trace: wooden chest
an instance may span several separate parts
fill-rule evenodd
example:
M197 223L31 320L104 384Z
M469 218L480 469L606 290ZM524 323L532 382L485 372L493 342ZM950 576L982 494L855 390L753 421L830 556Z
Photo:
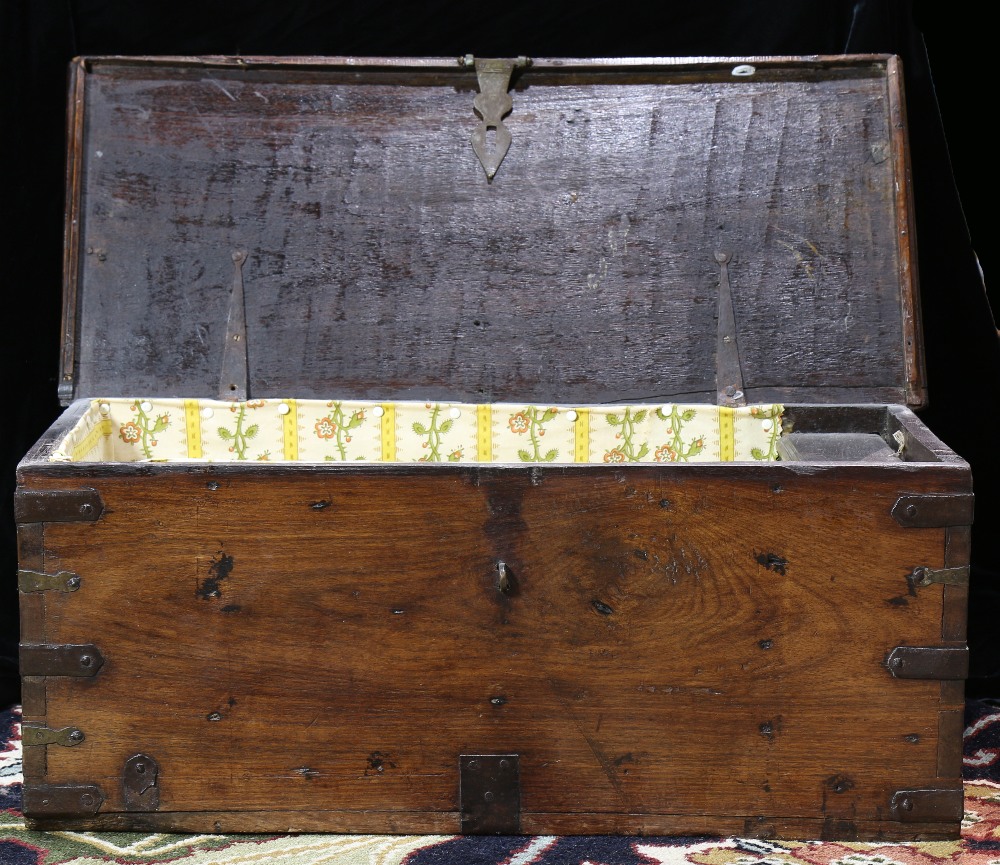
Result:
M960 762L971 495L970 469L911 413L925 401L901 75L893 56L689 60L94 58L74 63L71 76L62 397L70 407L18 467L26 815L37 828L258 831L724 834L837 839L956 837L962 814Z

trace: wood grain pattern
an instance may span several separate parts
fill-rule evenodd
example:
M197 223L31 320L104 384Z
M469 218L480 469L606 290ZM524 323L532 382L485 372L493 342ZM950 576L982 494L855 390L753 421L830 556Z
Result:
M87 741L74 749L49 749L51 781L98 783L109 797L98 823L162 824L156 816L118 818L120 769L132 753L150 753L160 764L163 812L228 811L225 826L259 827L283 821L280 811L329 812L328 828L364 831L372 812L399 811L391 826L412 832L457 815L458 754L512 752L520 756L525 831L614 831L627 826L721 825L760 817L780 835L786 821L834 821L845 835L920 833L927 828L891 826L881 817L894 790L939 784L939 682L892 680L882 664L890 647L938 643L942 611L940 586L908 598L905 576L916 564L943 565L945 529L901 529L889 515L900 493L965 491L969 482L963 466L904 464L893 466L724 466L515 468L353 467L130 466L109 474L81 466L22 466L22 482L37 488L95 485L108 509L95 524L46 525L46 567L72 569L85 578L79 593L50 597L49 640L97 640L107 661L94 680L48 680L49 722L84 726ZM500 559L514 577L509 597L496 590ZM182 824L204 825L193 813Z
M718 268L713 254L732 251L731 277L748 400L904 402L914 352L904 314L913 285L900 280L898 170L904 139L892 120L885 60L862 59L852 65L809 62L764 66L753 78L736 79L727 67L539 65L520 74L509 124L515 142L493 184L487 184L469 143L475 78L473 70L367 64L360 70L304 66L144 65L109 59L87 63L81 202L70 220L80 220L77 325L76 395L210 395L218 380L234 248L250 250L245 269L251 392L258 396L552 400L592 402L678 398L712 400Z

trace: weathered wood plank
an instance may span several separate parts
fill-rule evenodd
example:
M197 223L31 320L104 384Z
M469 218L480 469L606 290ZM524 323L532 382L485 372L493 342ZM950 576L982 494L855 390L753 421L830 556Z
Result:
M885 66L868 58L851 68L810 62L735 79L726 68L621 72L539 66L519 73L509 125L515 141L492 185L472 152L474 71L423 69L332 69L145 66L110 60L89 62L81 146L87 154L78 209L80 265L68 284L78 287L77 394L210 395L219 378L234 249L248 250L245 278L251 390L257 396L562 400L577 402L679 398L712 400L719 250L734 254L730 270L746 391L752 399L905 402L907 376L916 374L909 308L912 279L902 279L898 232L907 184L899 174L903 137L892 121Z

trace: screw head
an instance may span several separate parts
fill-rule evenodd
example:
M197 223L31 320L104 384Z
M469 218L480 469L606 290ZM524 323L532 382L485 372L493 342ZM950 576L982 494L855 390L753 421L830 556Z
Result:
M73 576L67 580L67 587L71 589L79 588L81 584L81 578L78 576Z
M479 767L479 764L477 760L473 760L468 762L467 767L472 771L478 771Z
M913 504L909 504L905 509L905 515L911 518L916 516L918 512L917 506Z
M85 793L81 795L80 801L82 806L88 807L93 806L94 802L93 794Z
M493 802L495 798L494 793L490 791L486 791L484 795L485 802Z
M89 503L84 503L79 506L79 513L85 516L90 515L93 511L93 505Z
M900 806L903 810L908 811L912 811L913 807L914 807L912 799L908 797L904 797L900 802Z
M80 656L79 661L80 666L85 668L89 668L92 664L93 660L92 656L84 654Z
M82 731L77 728L69 733L68 738L72 741L77 743L83 741L85 737Z

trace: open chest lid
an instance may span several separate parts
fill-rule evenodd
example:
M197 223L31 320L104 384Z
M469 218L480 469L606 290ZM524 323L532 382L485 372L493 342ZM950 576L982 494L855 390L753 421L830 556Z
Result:
M901 77L896 57L550 60L295 58L88 58L72 64L61 400L101 396L276 397L597 403L660 400L923 404L925 398Z

